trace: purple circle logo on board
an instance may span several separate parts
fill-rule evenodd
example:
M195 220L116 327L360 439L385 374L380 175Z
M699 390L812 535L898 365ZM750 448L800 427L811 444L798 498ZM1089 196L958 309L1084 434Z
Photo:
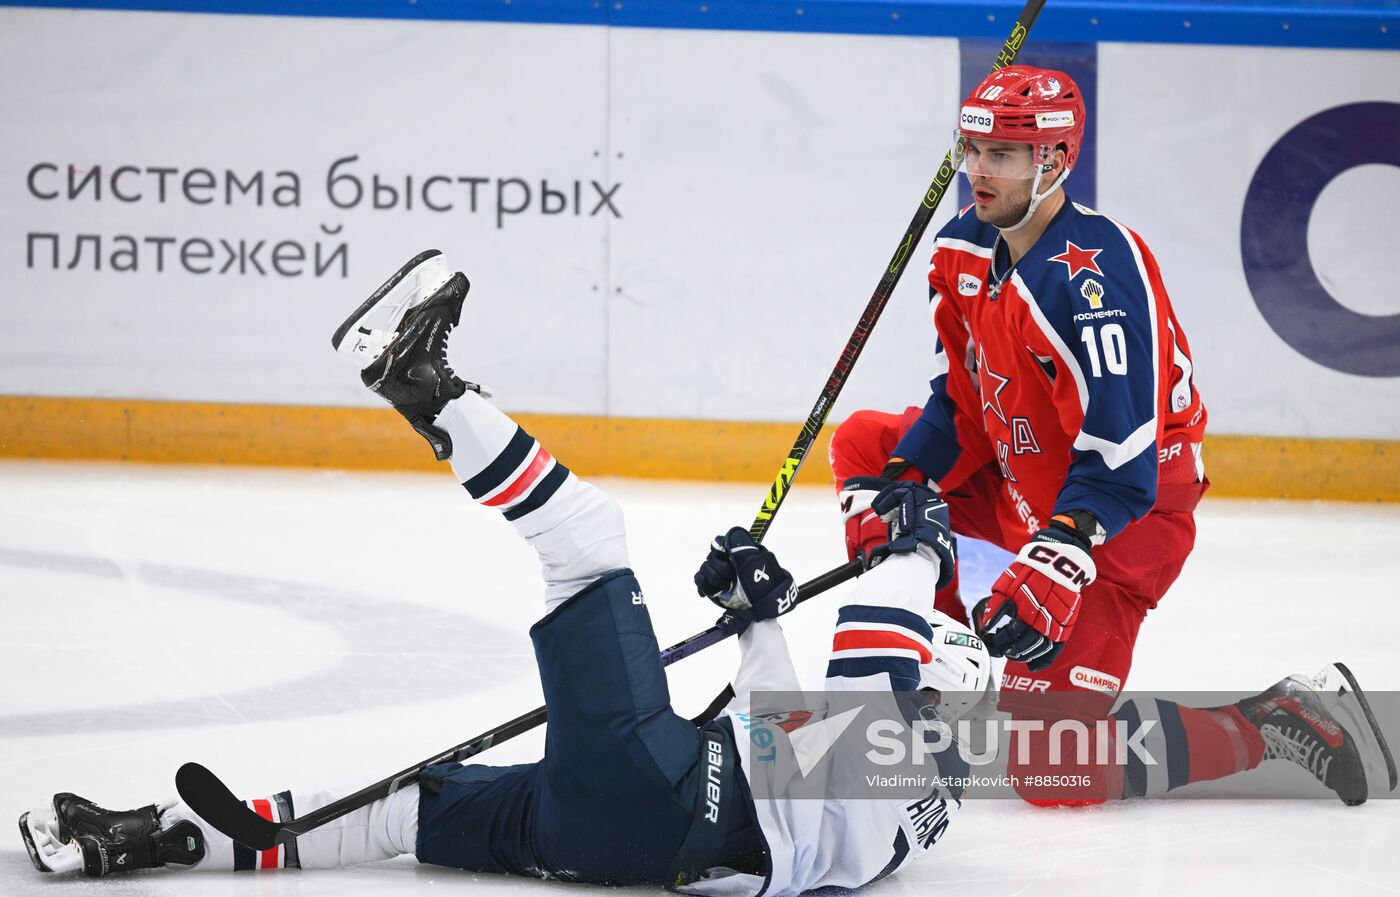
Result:
M1331 108L1305 119L1282 136L1264 157L1254 175L1244 202L1241 226L1241 251L1246 279L1256 305L1271 328L1297 352L1331 369L1360 376L1400 377L1400 314L1377 316L1360 314L1341 305L1320 281L1309 256L1307 241L1308 220L1320 194L1337 175L1364 164L1400 165L1400 103L1364 102ZM1400 215L1393 207L1357 210L1381 227L1394 227Z

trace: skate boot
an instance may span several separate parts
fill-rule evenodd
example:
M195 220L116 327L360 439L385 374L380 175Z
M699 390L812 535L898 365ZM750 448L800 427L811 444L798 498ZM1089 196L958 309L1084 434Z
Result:
M160 806L152 805L129 811L110 811L71 793L55 794L51 807L43 807L23 814L19 820L19 828L33 864L42 872L63 872L80 871L90 877L100 877L119 872L158 867L168 864L193 865L205 856L204 834L193 821L182 820L167 828L162 827Z
M362 382L396 409L431 445L438 460L450 458L452 449L450 436L432 423L447 402L471 390L486 394L479 385L459 379L446 361L447 338L458 320L470 284L461 272L451 273L438 250L429 250L414 257L368 298L337 330L331 339L334 349L359 363Z
M1353 675L1341 662L1327 666L1314 677L1298 675L1286 678L1259 695L1243 700L1235 705L1242 715L1259 729L1265 743L1264 759L1288 760L1306 770L1350 806L1363 804L1371 790L1394 790L1397 785L1396 764L1381 729Z

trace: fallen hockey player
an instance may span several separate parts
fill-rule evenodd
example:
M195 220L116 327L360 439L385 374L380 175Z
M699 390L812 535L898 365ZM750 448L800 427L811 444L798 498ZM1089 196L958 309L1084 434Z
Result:
M364 382L410 420L476 501L503 514L538 552L545 579L545 616L531 630L549 717L544 758L537 763L501 767L453 764L432 768L417 788L407 788L268 852L236 845L177 800L126 812L110 812L70 793L24 815L19 825L32 859L40 870L100 875L155 866L230 870L277 867L335 867L414 853L423 862L474 870L607 884L687 882L696 891L731 894L792 894L824 885L858 886L890 873L931 846L957 800L928 794L922 800L754 801L746 753L735 748L734 726L767 726L745 715L752 690L801 691L777 617L796 592L792 577L740 527L716 538L694 581L702 594L744 620L734 700L718 720L702 728L674 713L641 587L630 571L621 509L600 490L581 480L446 365L446 344L469 288L465 276L450 271L436 251L413 258L353 314L332 340L340 351L362 361ZM899 521L886 561L865 575L841 612L826 688L912 693L925 689L981 694L989 683L989 657L969 629L932 610L931 595L952 563L945 505L922 486L901 483L876 503ZM326 805L344 794L289 790L251 802L282 819Z

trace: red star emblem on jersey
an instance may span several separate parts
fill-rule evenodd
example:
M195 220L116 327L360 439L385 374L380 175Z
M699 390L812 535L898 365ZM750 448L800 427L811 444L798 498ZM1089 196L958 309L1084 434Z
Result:
M1103 277L1102 272L1097 265L1094 258L1104 250L1100 249L1083 249L1067 239L1064 253L1050 258L1050 261L1064 263L1068 271L1068 277L1072 279L1083 271L1088 271Z
M982 400L982 408L983 412L990 410L1004 425L1008 422L1001 405L1000 394L1010 382L1010 378L994 373L986 364L985 352L979 348L980 357L978 369L978 378ZM992 381L996 381L995 385L988 396L988 387Z

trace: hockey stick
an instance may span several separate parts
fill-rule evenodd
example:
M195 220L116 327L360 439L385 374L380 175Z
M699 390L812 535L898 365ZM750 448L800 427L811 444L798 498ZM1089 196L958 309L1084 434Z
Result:
M761 542L817 436L821 430L913 253L958 169L955 158L962 158L963 142L962 137L946 154L892 258L875 289L789 453L777 475L749 531L755 541ZM1028 0L993 63L993 72L1013 64L1047 0ZM711 720L734 695L732 685L727 685L695 720L701 722Z
M539 708L307 815L281 824L264 819L246 806L213 773L196 763L187 763L178 770L175 783L182 798L206 821L238 842L255 849L269 849L414 783L426 767L438 763L462 761L492 746L538 726L546 720L546 708ZM953 153L961 153L961 140L945 157L795 442L776 477L749 533L757 541L761 541L836 401L913 252L957 171ZM1013 64L1046 0L1028 0L995 62L994 70ZM726 616L715 626L667 649L661 656L665 666L732 635L732 621ZM801 586L796 604L859 575L862 563L856 559Z
M958 169L954 159L962 156L962 137L946 154L887 267L781 468L778 472L749 532L756 541L761 541L787 494L790 486L822 428L911 257ZM994 62L992 70L996 71L1013 64L1047 0L1028 0Z
M279 823L265 819L232 793L217 776L201 765L192 762L182 765L176 775L176 785L181 798L202 818L216 829L239 843L256 850L267 850L367 805L417 781L426 768L436 764L463 761L489 748L543 724L547 719L546 707L540 707L432 757L303 816ZM715 625L666 649L661 654L662 665L667 666L734 635L733 619L727 614ZM859 575L862 571L861 561L855 560L833 569L800 586L793 607Z

